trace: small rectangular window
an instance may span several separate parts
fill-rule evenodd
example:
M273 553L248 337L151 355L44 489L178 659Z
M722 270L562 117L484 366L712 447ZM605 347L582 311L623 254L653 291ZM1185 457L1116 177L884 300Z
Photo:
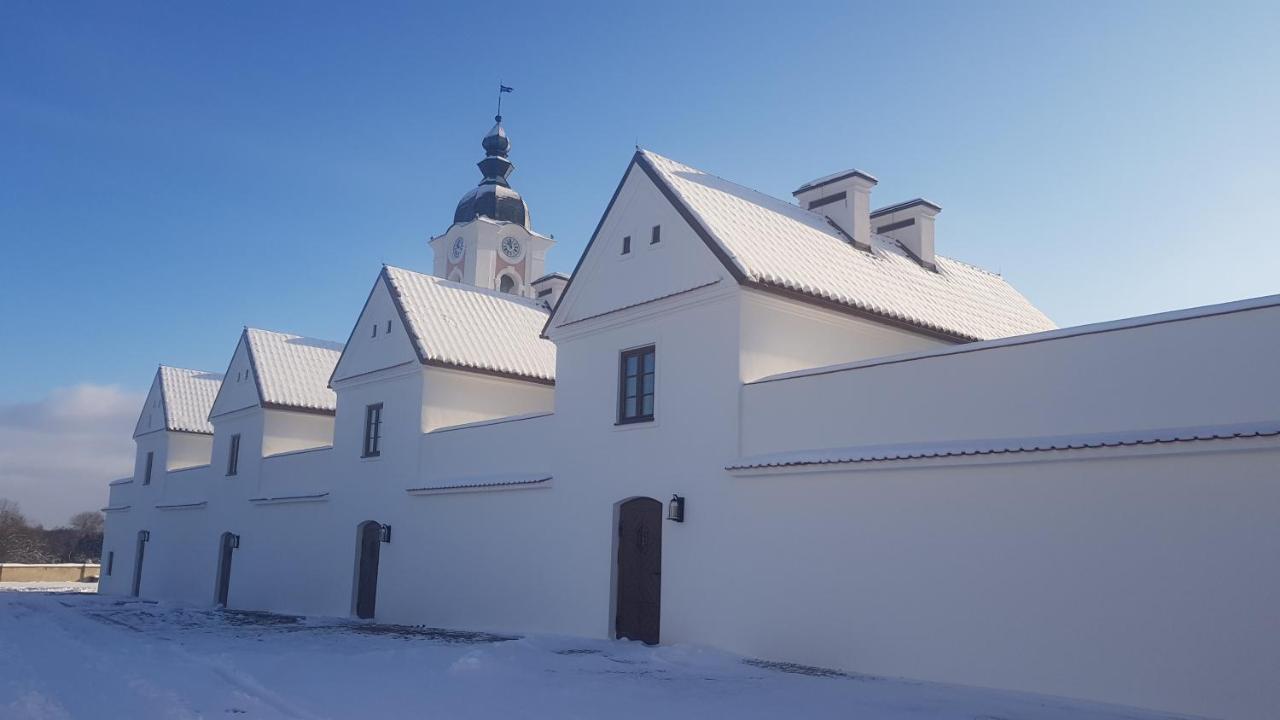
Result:
M383 407L382 403L367 405L363 450L362 457L376 457L380 455L380 438L381 416Z
M389 335L391 333L392 327L392 321L388 320L385 334Z
M372 337L376 338L378 334L378 324L374 323L372 327Z
M620 367L618 424L650 421L654 419L655 380L656 374L656 353L653 345L623 352L620 356Z
M231 476L237 475L238 471L238 458L240 446L240 434L233 434L230 439L230 443L226 475Z
M652 233L650 243L651 245L659 243L661 238L661 230L660 225L655 225L652 229Z
M143 485L149 485L151 482L154 457L154 452L148 452L146 456L144 470Z
M107 554L104 572L105 576L110 576L112 574L114 559L114 552L110 550Z
M622 241L622 247L621 254L628 254L630 251L631 240L630 236L625 236Z

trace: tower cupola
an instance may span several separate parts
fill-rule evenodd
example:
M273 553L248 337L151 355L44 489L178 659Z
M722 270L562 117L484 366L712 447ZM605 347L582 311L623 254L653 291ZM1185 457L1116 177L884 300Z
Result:
M479 185L467 193L460 201L455 212L454 223L468 222L480 216L503 222L512 222L529 229L529 212L526 204L520 194L510 187L508 179L515 166L507 159L511 143L502 124L502 115L496 115L495 124L482 140L482 146L487 155L477 164L484 177Z

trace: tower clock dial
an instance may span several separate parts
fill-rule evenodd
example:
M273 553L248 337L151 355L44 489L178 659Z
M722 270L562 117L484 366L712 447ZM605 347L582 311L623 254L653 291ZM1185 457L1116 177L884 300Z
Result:
M503 239L501 243L501 248L502 252L508 259L513 260L517 259L521 255L522 249L522 245L520 241L514 237L508 236Z
M454 240L451 248L450 259L454 262L461 260L465 252L466 247L464 239L460 236Z

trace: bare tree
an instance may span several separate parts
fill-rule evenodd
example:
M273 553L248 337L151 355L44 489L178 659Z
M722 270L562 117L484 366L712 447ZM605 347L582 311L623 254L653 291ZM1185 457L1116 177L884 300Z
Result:
M85 511L73 515L68 522L68 527L85 534L102 534L104 526L104 514L98 511Z
M34 563L49 562L52 558L45 543L43 528L32 527L16 502L0 497L0 562L19 562Z

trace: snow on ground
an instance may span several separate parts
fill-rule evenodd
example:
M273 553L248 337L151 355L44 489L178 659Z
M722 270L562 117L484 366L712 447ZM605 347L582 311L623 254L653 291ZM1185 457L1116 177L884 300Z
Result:
M0 584L0 719L61 720L68 718L305 718L603 718L853 718L874 720L1154 720L1168 715L1049 697L843 674L755 661L691 645L649 647L636 643L549 636L511 637L199 608L82 593L83 584Z

